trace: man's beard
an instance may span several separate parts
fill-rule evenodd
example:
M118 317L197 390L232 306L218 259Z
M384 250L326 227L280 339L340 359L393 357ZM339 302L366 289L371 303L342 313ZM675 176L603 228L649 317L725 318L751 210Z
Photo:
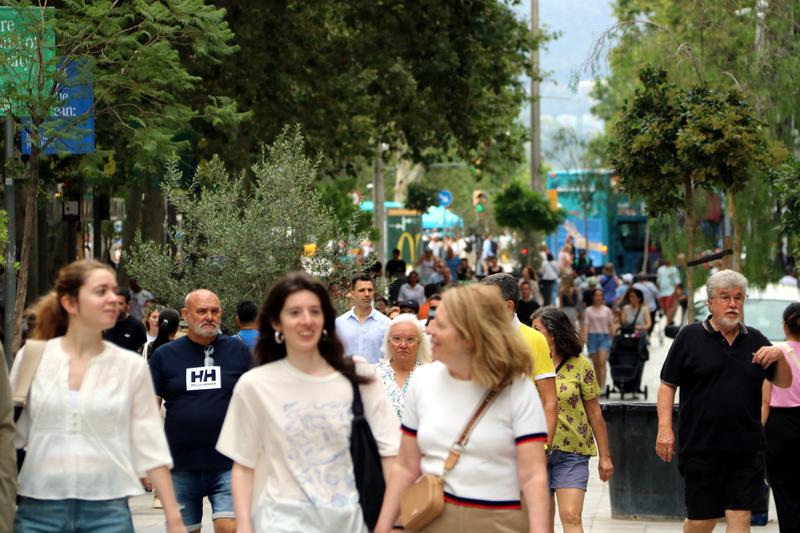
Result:
M217 335L219 331L219 327L215 326L213 330L203 328L202 324L194 326L190 326L191 331L198 336L203 337L209 338L213 337Z
M726 316L721 317L718 321L720 326L726 329L731 329L739 325L740 321L740 315L736 315L738 316L734 319L729 318Z

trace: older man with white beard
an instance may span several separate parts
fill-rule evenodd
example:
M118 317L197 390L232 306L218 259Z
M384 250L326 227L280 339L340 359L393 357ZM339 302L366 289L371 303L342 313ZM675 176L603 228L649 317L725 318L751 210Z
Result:
M204 496L210 500L215 533L233 533L235 529L231 490L231 460L217 452L215 448L235 384L251 365L251 354L246 344L237 339L220 334L219 328L223 311L218 297L210 290L200 289L187 294L182 314L189 327L187 335L177 340L166 343L155 350L149 363L159 406L163 398L166 407L165 430L174 464L172 477L184 524L189 532L201 531Z
M726 518L728 533L749 531L751 512L763 506L764 453L765 445L760 419L762 382L766 379L784 389L792 383L791 370L780 348L775 347L757 330L742 323L742 316L747 287L747 279L735 271L723 270L710 277L707 284L708 306L711 314L704 321L683 327L673 342L661 371L661 384L658 393L658 432L655 452L665 461L671 461L674 452L675 438L672 428L672 414L676 388L681 388L678 428L678 467L684 479L687 516L683 529L687 533L706 533L712 531L718 518Z

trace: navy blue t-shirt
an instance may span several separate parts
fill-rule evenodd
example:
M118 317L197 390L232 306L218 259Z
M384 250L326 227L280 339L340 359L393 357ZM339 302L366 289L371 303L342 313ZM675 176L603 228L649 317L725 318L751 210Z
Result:
M251 353L241 340L219 334L210 345L214 350L209 356L213 361L206 361L206 346L195 343L186 336L163 345L154 352L149 362L156 394L165 400L166 411L165 430L176 471L204 471L227 470L233 466L231 460L218 453L215 448L236 381L251 367Z

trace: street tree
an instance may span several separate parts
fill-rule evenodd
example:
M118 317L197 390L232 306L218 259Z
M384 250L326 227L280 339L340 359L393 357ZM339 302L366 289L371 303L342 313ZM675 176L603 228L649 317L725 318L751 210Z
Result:
M510 183L501 191L495 195L493 203L495 220L499 226L508 228L517 231L521 237L522 244L531 251L534 243L533 234L538 232L546 234L550 234L556 230L566 217L566 213L561 209L554 210L547 199L540 192L532 191L515 181ZM523 260L528 261L531 254L528 254Z
M188 147L188 140L176 139L176 133L187 129L192 120L206 119L216 126L237 123L248 116L238 112L235 101L231 97L208 95L190 100L188 96L201 79L186 68L186 57L212 64L235 52L233 34L224 19L225 11L198 0L121 1L117 0L73 0L51 3L44 0L12 0L4 3L17 13L17 24L4 37L4 47L0 48L0 102L19 120L24 119L31 138L31 156L25 161L25 206L15 313L17 325L27 298L27 284L38 192L41 188L40 176L41 162L51 145L61 139L81 135L81 125L90 114L94 115L99 138L107 141L106 147L113 149L117 161L129 162L123 168L141 173L158 169L167 154ZM60 107L59 88L67 83L93 82L95 99L90 110L77 116L52 120ZM71 64L77 73L68 81L67 72ZM16 327L14 347L19 344L21 329Z
M765 172L773 162L768 141L750 106L739 91L716 89L704 84L682 89L673 83L664 69L648 66L639 73L640 87L617 123L609 145L609 159L626 192L645 200L649 214L656 215L678 212L685 213L687 240L687 257L693 257L695 222L692 206L697 189L738 192L746 185L752 175ZM687 276L688 294L693 295L692 276ZM693 318L693 307L689 305L689 321Z
M617 0L613 5L615 16L619 22L603 34L589 62L595 74L600 74L599 67L607 54L610 73L595 87L594 96L600 101L593 110L606 122L607 131L611 132L622 115L624 103L632 98L637 85L637 72L642 64L654 64L666 68L678 87L707 83L719 87L738 88L746 95L771 138L780 141L790 153L798 153L800 138L796 134L796 110L800 104L800 94L795 89L800 69L800 42L797 38L797 17L798 5L796 1L757 2L742 0L721 0L713 2L697 2L693 0ZM751 184L736 194L727 194L727 214L733 226L734 265L738 260L742 250L748 250L741 269L750 277L775 267L775 251L780 249L781 234L773 230L772 214L781 206L777 192L763 176L754 175ZM764 254L750 253L753 248L769 250Z
M429 183L420 181L414 181L407 186L406 191L405 208L416 210L424 214L431 207L438 205L438 189L433 185Z
M272 285L287 272L303 269L323 279L346 286L355 270L362 267L347 259L346 250L357 246L364 235L344 233L330 208L323 204L315 188L321 162L309 158L299 128L287 128L270 146L261 149L258 159L247 173L230 174L217 156L199 167L188 188L183 185L183 176L176 161L170 163L164 183L165 196L181 216L180 224L168 228L170 239L176 243L177 253L173 254L167 245L137 238L124 256L125 267L138 281L171 306L180 306L185 295L196 288L208 288L218 295L226 312L225 325L233 327L233 308L242 298L263 301Z
M248 166L259 140L275 138L285 123L301 123L310 147L324 156L322 174L354 173L373 159L377 142L390 144L387 155L416 162L440 161L442 152L461 161L475 160L491 150L499 155L495 158L485 158L488 164L503 164L505 155L518 154L516 147L523 137L514 123L527 96L520 75L530 71L530 52L550 35L540 31L536 37L512 9L515 0L480 0L457 2L388 0L380 2L270 0L214 1L230 10L228 19L243 52L220 65L198 64L205 81L196 89L234 98L254 112L254 119L245 127L223 132L207 126L195 140L200 154L220 153L232 166Z

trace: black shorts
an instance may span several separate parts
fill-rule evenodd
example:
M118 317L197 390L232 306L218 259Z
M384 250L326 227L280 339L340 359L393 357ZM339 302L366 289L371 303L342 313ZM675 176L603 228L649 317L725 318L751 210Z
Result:
M680 454L678 468L685 481L685 501L687 509L687 519L704 520L724 517L725 510L744 510L762 513L766 505L764 483L764 455L760 452L712 453Z

